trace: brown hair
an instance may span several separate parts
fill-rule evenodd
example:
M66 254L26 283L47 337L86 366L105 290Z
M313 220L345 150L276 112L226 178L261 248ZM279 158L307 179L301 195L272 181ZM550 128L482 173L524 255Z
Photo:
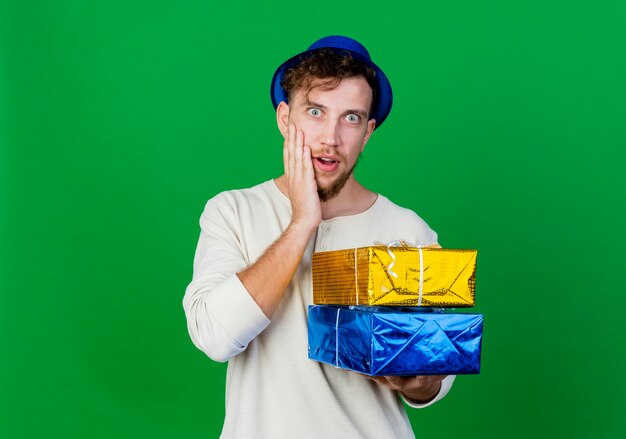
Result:
M376 71L363 62L354 58L348 51L337 51L327 48L322 48L311 52L299 60L299 62L285 71L284 77L281 81L281 85L290 101L297 90L302 89L308 94L314 88L321 87L326 90L335 89L343 79L359 76L363 76L372 89L373 93L371 112L377 97ZM323 81L314 87L310 86L316 78Z

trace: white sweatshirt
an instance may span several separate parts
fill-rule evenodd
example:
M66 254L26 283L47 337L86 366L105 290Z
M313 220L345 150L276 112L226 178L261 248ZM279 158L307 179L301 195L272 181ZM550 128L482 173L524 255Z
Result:
M209 200L200 219L201 233L195 257L193 279L186 291L183 302L190 335L195 345L215 361L228 361L226 389L226 414L221 438L414 438L411 426L398 394L358 374L307 359L307 306L312 303L311 258L313 252L364 246L401 239L411 243L428 245L437 242L437 234L412 211L399 207L380 194L372 207L362 213L322 221L315 236L311 241L292 280L270 322L239 280L236 274L257 260L287 227L291 219L291 203L271 180L249 189L224 192ZM415 407L425 407L444 397L450 388L455 376L449 376L444 380L438 396L428 404L409 404Z

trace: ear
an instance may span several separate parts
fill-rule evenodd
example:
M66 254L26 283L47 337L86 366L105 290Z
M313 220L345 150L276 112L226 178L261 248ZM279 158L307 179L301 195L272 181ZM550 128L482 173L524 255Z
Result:
M278 106L276 110L276 115L278 128L284 138L286 138L288 134L289 120L289 106L285 101L281 101Z
M376 123L375 119L371 119L367 121L367 126L363 142L363 145L361 149L362 153L368 141L375 128L376 124Z

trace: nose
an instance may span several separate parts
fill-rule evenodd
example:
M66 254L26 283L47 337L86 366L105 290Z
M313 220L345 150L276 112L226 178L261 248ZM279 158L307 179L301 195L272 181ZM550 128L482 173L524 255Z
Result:
M320 139L323 144L328 147L334 147L338 146L340 142L339 125L338 121L332 118L327 118L324 124L322 135Z

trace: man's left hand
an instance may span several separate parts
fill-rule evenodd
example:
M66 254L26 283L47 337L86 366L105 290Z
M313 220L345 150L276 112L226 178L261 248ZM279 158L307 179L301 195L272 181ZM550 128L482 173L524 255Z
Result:
M412 402L420 404L429 402L438 394L441 388L441 382L447 375L433 375L431 376L373 376L368 378L373 380L380 384L397 391L401 393L404 397Z

